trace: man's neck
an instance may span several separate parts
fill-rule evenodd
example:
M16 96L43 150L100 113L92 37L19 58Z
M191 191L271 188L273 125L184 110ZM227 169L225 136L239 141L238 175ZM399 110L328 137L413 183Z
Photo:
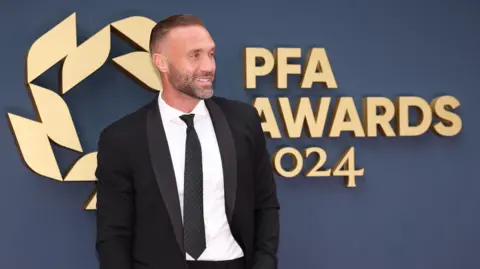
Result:
M185 113L189 113L196 107L200 100L193 98L178 91L162 91L161 96L165 103L172 107Z

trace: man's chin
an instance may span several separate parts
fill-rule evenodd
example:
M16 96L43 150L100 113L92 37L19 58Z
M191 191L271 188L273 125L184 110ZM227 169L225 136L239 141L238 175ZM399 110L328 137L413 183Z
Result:
M213 95L213 88L202 88L204 89L200 89L196 92L196 96L198 99L202 99L202 100L211 98Z
M213 90L209 90L211 91L205 91L198 95L197 96L201 99L208 99L212 97L213 95Z

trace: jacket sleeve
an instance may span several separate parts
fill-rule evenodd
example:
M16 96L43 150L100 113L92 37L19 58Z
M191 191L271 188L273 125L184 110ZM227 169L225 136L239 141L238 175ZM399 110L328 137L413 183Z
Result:
M100 269L132 269L132 254L131 250L133 225L134 202L132 178L129 169L126 152L122 151L120 143L114 139L116 136L104 131L100 136L98 145L96 177L98 181L97 186L97 233L96 246L100 265Z
M270 156L266 146L266 140L261 125L261 120L255 108L253 126L255 141L254 168L255 192L255 227L254 250L253 269L276 269L278 264L277 253L279 242L279 202L276 193L276 186L274 177L272 171Z

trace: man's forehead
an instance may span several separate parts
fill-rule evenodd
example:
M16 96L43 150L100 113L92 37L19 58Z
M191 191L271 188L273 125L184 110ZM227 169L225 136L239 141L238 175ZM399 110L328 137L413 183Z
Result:
M209 49L215 46L214 42L208 31L204 27L195 25L196 26L187 26L177 27L171 30L168 38L171 45L176 46L181 46L187 49Z

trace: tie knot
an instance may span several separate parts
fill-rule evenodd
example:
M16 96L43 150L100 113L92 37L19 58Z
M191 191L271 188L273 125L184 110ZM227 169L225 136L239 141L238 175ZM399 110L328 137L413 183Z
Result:
M193 122L195 114L185 114L179 117L186 123L186 124L188 128L190 128L194 126L194 123Z

